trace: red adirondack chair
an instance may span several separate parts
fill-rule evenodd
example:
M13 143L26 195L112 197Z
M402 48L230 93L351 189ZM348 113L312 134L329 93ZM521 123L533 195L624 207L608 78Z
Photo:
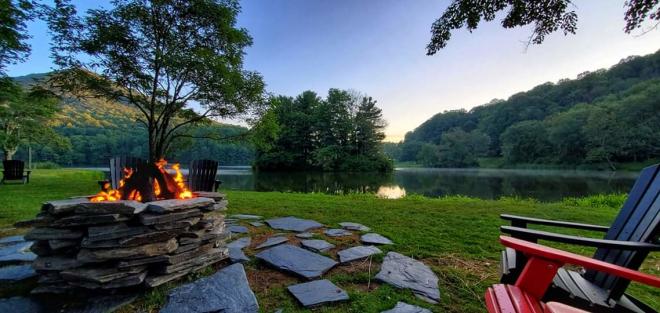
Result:
M566 264L578 265L590 270L594 270L609 274L655 287L660 289L660 277L647 274L609 263L518 239L500 235L500 242L505 246L522 253L527 257L527 261L520 275L514 285L500 284L494 285L486 290L485 299L488 312L493 313L575 313L588 312L561 303L553 302L544 303L541 300L552 282L559 269Z

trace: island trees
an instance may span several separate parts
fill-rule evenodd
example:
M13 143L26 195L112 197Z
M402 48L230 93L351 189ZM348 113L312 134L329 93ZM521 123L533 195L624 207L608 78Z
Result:
M264 82L258 73L242 69L244 49L252 44L252 40L246 29L236 27L236 17L240 10L237 0L115 0L111 8L89 10L83 17L77 13L75 7L65 0L57 0L55 8L49 16L49 25L54 35L52 51L55 63L61 67L51 81L55 87L80 97L98 97L130 104L138 108L141 114L138 120L147 130L150 161L155 162L164 157L177 138L194 136L185 131L191 126L215 118L236 117L246 113L263 99Z

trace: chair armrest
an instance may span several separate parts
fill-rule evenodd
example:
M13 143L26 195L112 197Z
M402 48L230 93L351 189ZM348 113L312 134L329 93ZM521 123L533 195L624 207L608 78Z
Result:
M602 261L579 255L514 238L506 236L500 236L500 242L505 246L512 248L525 254L530 258L537 258L557 263L561 266L568 264L577 265L589 269L603 272L654 287L660 288L660 277L654 276ZM528 262L523 272L530 271L531 264ZM551 276L551 280L557 272L558 266ZM521 273L521 278L516 283L517 287L524 275ZM552 270L546 266L546 270Z
M560 234L537 230L508 226L501 226L500 228L501 232L509 234L517 238L531 239L533 241L540 240L538 239L563 243L602 248L608 248L632 251L660 251L660 245L649 243L629 241L610 240L590 238L568 235Z
M501 214L500 217L502 219L511 221L512 226L520 227L525 228L527 224L533 224L542 225L563 227L575 229L579 229L597 231L607 232L609 229L609 227L605 226L589 224L560 221L544 219L533 218L513 215L505 214Z

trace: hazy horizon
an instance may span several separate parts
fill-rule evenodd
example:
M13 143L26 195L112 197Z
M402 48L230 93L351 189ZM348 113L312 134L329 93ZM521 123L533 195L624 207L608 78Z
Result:
M629 55L644 55L660 50L658 29L641 36L624 34L623 29L624 1L595 2L575 1L579 18L577 34L565 36L561 33L550 34L542 45L532 45L526 51L524 43L531 32L531 28L505 29L500 26L501 18L483 24L473 33L463 30L455 31L447 47L434 56L424 55L431 24L443 11L450 1L430 1L401 2L393 0L375 1L341 1L276 0L270 1L244 0L238 24L247 29L254 39L254 45L246 50L245 69L258 71L263 75L270 93L294 96L305 90L312 90L324 96L330 88L352 89L367 94L377 100L389 125L386 131L388 141L400 141L404 135L435 114L447 110L472 108L496 98L505 99L512 95L549 81L554 82L564 78L575 78L579 73L610 67ZM34 22L29 25L32 53L27 62L7 67L10 77L50 71L53 67L49 57L49 37L44 22ZM80 11L99 6L88 2L78 1Z

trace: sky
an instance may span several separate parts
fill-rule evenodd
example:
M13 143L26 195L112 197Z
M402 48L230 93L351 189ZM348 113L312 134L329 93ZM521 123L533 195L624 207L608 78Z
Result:
M246 50L245 69L259 71L265 78L268 93L295 96L306 90L313 90L323 97L330 88L350 89L366 94L376 99L388 124L386 141L400 141L404 135L435 114L447 110L468 109L496 98L505 99L518 92L528 90L539 84L564 78L574 78L580 73L612 66L627 56L650 54L660 49L660 30L653 30L644 35L623 33L624 0L573 0L579 18L577 34L565 36L560 32L548 36L543 44L526 47L525 43L531 32L531 28L503 29L500 24L501 16L470 33L465 29L454 31L447 47L433 56L427 56L424 49L430 38L430 26L451 2L446 0L419 0L409 1L387 0L243 0L237 26L247 28L255 43ZM49 38L47 28L41 21L29 24L32 54L27 62L10 66L8 70L11 77L48 71L53 68L49 56ZM106 1L81 1L75 2L81 10L108 5Z

